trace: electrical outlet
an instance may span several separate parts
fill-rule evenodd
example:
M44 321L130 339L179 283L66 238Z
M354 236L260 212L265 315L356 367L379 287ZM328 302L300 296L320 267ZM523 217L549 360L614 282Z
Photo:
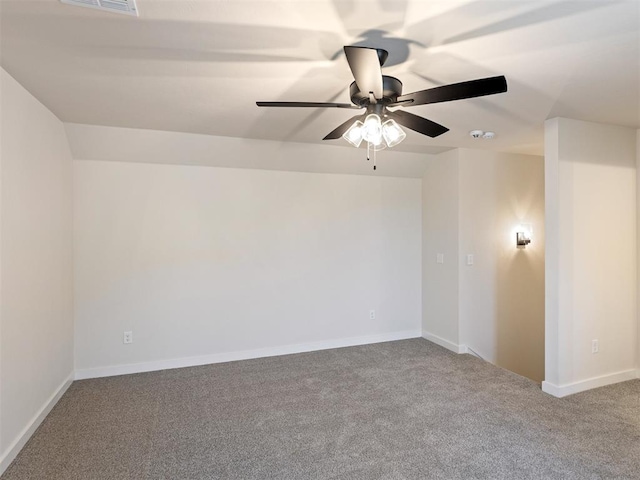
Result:
M375 310L371 309L373 310L370 310L369 314L369 318L372 320L376 319Z
M436 263L437 262L439 264L444 264L444 254L442 253L437 253Z
M592 340L592 354L595 354L599 352L599 343L597 339L593 339L595 340Z
M466 263L468 266L472 266L474 263L474 255L472 254L467 254Z
M125 344L129 344L133 343L133 336L132 331L125 331L123 335L123 343Z

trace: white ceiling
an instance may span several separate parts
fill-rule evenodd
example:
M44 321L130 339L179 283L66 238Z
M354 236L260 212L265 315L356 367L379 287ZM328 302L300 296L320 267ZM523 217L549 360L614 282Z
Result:
M410 131L398 150L435 153L455 147L488 148L511 152L541 154L543 150L543 121L556 116L640 128L640 0L507 1L427 0L311 1L137 0L139 18L65 5L56 0L1 0L1 65L64 122L164 130L304 143L320 143L323 136L356 112L339 109L268 109L256 107L255 100L349 102L348 85L353 80L342 51L342 45L363 45L388 49L390 55L382 73L402 79L405 93L450 83L503 74L510 88L506 94L406 109L449 127L451 131L434 140ZM473 129L494 130L498 136L492 141L471 139L467 133Z

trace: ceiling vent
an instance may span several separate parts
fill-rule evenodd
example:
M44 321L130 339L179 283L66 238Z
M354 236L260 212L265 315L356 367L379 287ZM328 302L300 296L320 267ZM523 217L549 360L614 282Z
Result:
M61 0L62 3L72 5L87 7L115 13L120 13L134 16L138 16L138 12L136 7L135 0Z

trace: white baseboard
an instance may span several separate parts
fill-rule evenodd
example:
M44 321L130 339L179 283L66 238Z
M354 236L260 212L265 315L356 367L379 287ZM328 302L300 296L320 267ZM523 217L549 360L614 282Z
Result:
M72 372L62 383L29 422L7 449L0 457L0 475L2 475L42 422L56 404L72 383L74 376Z
M548 394L558 398L559 398L566 396L561 394L561 388L556 385L546 381L542 381L541 385L542 391Z
M558 386L545 381L542 382L542 390L551 395L560 398L573 394L600 387L638 378L638 372L634 369L615 373L592 378L574 383Z
M463 345L456 344L436 335L427 332L423 332L422 337L426 339L455 353L461 354L468 353L467 346Z
M369 344L415 338L419 338L422 333L418 330L404 331L315 342L277 347L231 352L193 357L189 357L154 361L133 364L119 365L75 370L75 380L113 376L203 365L275 356Z

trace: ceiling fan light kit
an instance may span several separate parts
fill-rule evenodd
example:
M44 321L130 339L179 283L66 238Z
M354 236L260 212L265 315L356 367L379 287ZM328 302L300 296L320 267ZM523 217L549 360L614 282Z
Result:
M355 80L349 87L351 103L295 102L256 102L259 107L306 107L329 108L366 109L365 113L351 118L326 135L322 140L329 140L342 138L355 147L359 147L363 141L367 143L367 152L396 146L407 137L400 125L424 135L434 138L447 132L448 128L422 117L400 110L389 110L395 107L408 107L470 98L507 92L507 84L504 76L497 76L431 88L403 95L401 81L394 77L382 75L381 68L388 56L388 52L383 49L345 45L344 50L346 58ZM476 138L493 138L494 133L477 130L469 133Z
M369 114L366 118L364 123L357 119L342 136L348 142L358 148L363 140L372 145L375 150L379 150L384 141L385 147L392 147L398 144L406 138L406 134L393 119L388 120L383 123L378 114Z

